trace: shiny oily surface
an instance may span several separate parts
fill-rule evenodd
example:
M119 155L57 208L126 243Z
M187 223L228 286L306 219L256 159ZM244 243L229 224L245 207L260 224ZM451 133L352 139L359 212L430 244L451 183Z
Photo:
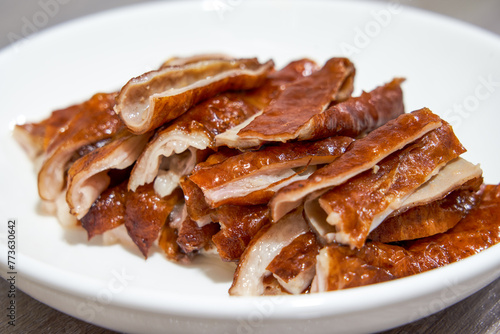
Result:
M356 95L363 89L369 90L395 76L408 78L403 86L407 111L427 106L453 124L457 136L468 150L466 158L482 165L487 183L500 183L499 157L491 151L499 140L497 108L500 103L499 91L494 85L500 76L496 60L500 55L500 42L497 37L454 21L402 7L392 12L390 23L372 37L367 45L356 44L356 32L377 24L371 13L390 9L383 5L342 2L263 2L247 1L222 16L199 3L164 3L145 5L102 14L42 33L22 45L14 45L0 53L1 89L5 113L1 114L2 157L2 184L4 188L0 213L19 220L19 287L37 299L83 320L124 332L160 332L167 328L174 332L233 332L250 328L257 333L314 331L328 333L333 326L344 333L381 330L412 321L452 304L485 286L499 276L500 247L496 246L456 264L392 282L324 294L273 298L230 298L227 294L234 268L201 259L190 266L180 266L167 262L160 253L151 254L146 262L135 249L121 246L104 246L98 238L88 243L84 231L62 229L52 216L43 215L39 208L35 178L31 163L11 137L9 125L20 119L34 120L44 118L53 110L84 100L99 91L115 91L132 77L154 68L174 54L189 55L210 51L224 52L238 56L258 55L260 59L274 58L278 67L305 55L321 62L334 55L348 55L357 67ZM2 276L6 271L5 233L1 235ZM480 100L474 95L477 87L489 97ZM358 51L349 55L343 46L350 45ZM177 35L168 33L179 26L184 27ZM438 300L437 309L424 307ZM461 113L453 104L462 105ZM200 35L200 25L207 34ZM7 189L24 189L17 193ZM93 306L102 306L99 313Z

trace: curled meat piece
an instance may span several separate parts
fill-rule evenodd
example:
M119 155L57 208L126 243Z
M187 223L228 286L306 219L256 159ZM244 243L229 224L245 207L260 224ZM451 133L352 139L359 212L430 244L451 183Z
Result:
M318 197L330 188L343 183L358 174L372 168L381 160L410 143L442 125L441 118L425 108L408 114L404 114L376 129L363 138L353 142L348 151L328 165L315 171L308 179L295 182L279 190L271 200L269 204L271 211L271 216L274 221L279 220L283 215L304 203L307 197L311 199Z
M377 164L373 170L369 170L357 175L346 182L330 190L319 198L320 206L328 213L327 222L336 227L335 241L358 248L362 247L370 231L374 229L388 216L394 211L400 208L405 200L419 187L425 183L449 162L462 154L465 150L453 132L450 125L446 123L439 128L428 133L399 151L392 154Z
M274 67L272 60L262 64L255 59L219 59L207 60L204 59L178 66L166 66L158 70L149 72L130 80L121 90L116 100L115 110L121 117L126 125L133 133L141 134L157 128L163 124L176 118L201 101L228 90L243 90L257 87L262 84L267 76Z
M113 169L125 169L133 164L144 148L151 133L147 133L142 135L134 135L124 129L105 145L92 151L76 161L71 167L68 172L66 199L72 214L79 219L83 217L91 206L99 196L108 186L110 182L110 178L107 173Z
M287 84L306 74L304 69L314 64L310 61L305 59L293 62L280 70L269 74L262 85L254 89L241 92L225 92L204 101L193 107L166 127L158 129L137 161L130 179L129 188L134 190L140 185L153 182L158 193L165 195L177 187L180 177L189 173L198 161L196 153L200 150L214 147L216 136L244 122L251 117L277 97Z
M54 111L51 114L48 118L36 123L28 123L15 126L13 132L14 137L27 153L30 158L33 159L37 158L43 154L59 132L65 131L65 126L75 115L81 111L80 107L76 105L66 108Z
M498 218L500 214L500 185L486 185L480 192L480 202L454 227L446 232L413 241L403 242L398 245L384 244L376 241L368 242L360 249L353 249L337 244L332 244L323 248L317 258L316 276L312 284L311 292L320 292L348 288L386 281L415 274L433 269L465 258L478 253L500 241L500 224Z
M263 280L270 272L266 268L278 254L298 236L308 232L309 228L302 214L302 206L283 217L278 223L265 225L250 242L250 243L242 255L235 272L233 282L229 292L230 295L244 296L257 296L264 294L264 287Z
M314 142L296 142L266 147L258 151L245 152L228 158L220 163L205 167L197 168L188 178L201 188L210 207L216 207L223 204L242 205L267 203L277 190L298 179L307 177L310 173L305 176L299 175L308 167L332 162L344 153L353 140L348 137L337 136Z
M43 164L38 175L38 184L39 194L42 199L51 201L55 200L64 189L66 181L66 172L72 162L72 158L78 158L83 154L78 151L93 144L99 143L103 143L111 138L125 126L113 110L115 94L96 94L89 100L74 107L79 110L61 130L51 142L47 148Z

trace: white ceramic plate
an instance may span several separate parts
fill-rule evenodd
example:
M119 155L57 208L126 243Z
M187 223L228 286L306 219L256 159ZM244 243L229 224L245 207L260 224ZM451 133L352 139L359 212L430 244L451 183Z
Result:
M18 287L39 300L83 320L123 332L264 333L288 332L371 332L401 325L438 311L466 297L500 276L500 245L452 265L408 278L361 288L315 295L248 298L230 298L227 293L232 277L233 267L202 259L189 266L179 266L166 261L158 251L145 261L135 249L121 246L103 246L99 238L88 243L82 230L63 230L53 217L41 214L32 164L11 137L12 125L17 121L43 119L54 109L87 99L96 92L118 90L129 78L156 67L170 56L212 52L223 52L243 57L258 56L262 61L272 57L279 67L294 59L306 56L321 62L332 56L348 55L357 66L356 91L368 90L397 76L407 77L404 87L407 111L426 106L453 123L458 136L469 150L465 157L474 162L481 162L487 183L500 182L500 163L496 145L500 140L498 108L500 104L500 39L496 36L452 20L396 5L355 2L268 2L217 0L216 1L148 4L100 14L54 28L13 45L0 53L1 137L1 227L0 253L2 276L7 273L6 224L8 217L18 220L16 269Z

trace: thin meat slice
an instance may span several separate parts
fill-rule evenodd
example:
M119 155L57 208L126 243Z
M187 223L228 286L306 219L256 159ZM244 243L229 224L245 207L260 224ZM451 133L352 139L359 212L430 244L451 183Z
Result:
M113 109L116 94L96 94L89 100L76 106L79 110L71 119L51 142L47 148L43 164L38 175L38 188L40 197L45 200L54 201L65 188L66 172L73 161L74 155L77 159L82 155L79 150L89 145L108 140L124 127L123 123L115 113Z
M396 78L389 83L376 88L368 93L364 92L358 97L353 97L332 106L323 112L315 115L306 122L295 135L298 140L314 140L324 138L335 135L340 135L353 137L357 137L369 132L383 125L388 121L404 114L403 94L400 86L404 79Z
M439 128L430 132L401 150L394 153L377 164L373 170L366 171L350 179L343 184L333 188L319 198L319 203L328 215L327 222L336 227L335 241L358 248L362 247L370 231L374 229L390 214L401 207L406 199L418 188L439 172L441 168L464 152L465 150L453 132L450 125L446 123Z
M157 128L163 124L176 118L201 101L228 90L242 90L254 88L261 85L274 66L272 60L262 64L255 59L218 59L206 60L202 60L178 66L167 66L155 71L149 72L130 80L121 90L117 98L115 109L129 129L136 134L141 134Z
M277 255L267 267L266 269L270 271L284 289L290 293L295 294L303 293L310 285L315 275L316 265L316 257L319 252L319 248L314 232L308 232L297 237Z
M443 232L455 225L457 221L467 213L474 199L468 195L471 191L475 191L482 178L482 171L480 167L461 158L457 158L446 165L433 177L415 191L375 229L370 234L368 238L385 242L413 239ZM327 221L327 214L320 205L317 198L306 202L304 206L305 215L311 227L316 233L319 239L325 244L334 242L337 230L335 226L330 225ZM451 197L443 199L456 190L460 192Z
M346 99L352 94L355 69L353 64L347 58L332 58L326 62L322 69L313 73L309 76L299 80L288 86L273 104L264 109L261 115L257 117L249 124L238 132L238 136L244 138L253 138L265 141L272 141L285 142L296 138L304 125L314 116L323 112L333 102L338 102Z
M476 254L489 247L500 242L500 224L498 218L500 214L500 185L485 185L482 190L480 196L480 202L454 227L446 232L413 241L403 242L399 245L385 244L376 241L368 242L360 249L350 249L349 247L336 244L329 245L321 250L317 260L316 276L313 282L311 292L320 292L348 288L381 282L412 275L446 265Z
M428 109L424 108L401 116L370 132L367 136L352 143L348 151L328 165L316 171L307 180L295 182L279 190L270 201L271 216L274 221L278 220L290 211L304 203L306 198L317 198L330 188L343 183L358 174L370 169L387 156L442 125L442 120Z
M395 215L408 209L415 206L423 205L442 198L454 190L461 188L470 181L474 182L482 177L482 170L479 165L475 165L462 158L457 158L449 163L440 170L438 174L433 177L413 193L402 203L401 207L392 214L390 215Z
M250 203L257 204L267 203L274 193L281 187L286 185L286 181L290 182L291 178L299 174L303 168L332 162L345 152L348 146L353 142L353 138L338 136L314 142L301 142L287 143L276 146L269 146L257 151L245 152L228 158L221 163L202 168L197 168L188 178L201 188L210 207L216 207L223 204L242 205Z
M128 234L144 256L147 258L149 249L158 238L163 226L166 222L169 215L172 211L174 207L182 198L182 194L180 190L174 192L169 196L161 198L155 193L152 184L139 187L135 192L129 192L126 204L125 221L124 221Z
M77 115L81 110L79 106L75 105L67 108L57 110L52 112L48 118L36 123L28 123L14 126L13 135L27 153L31 159L35 159L45 153L49 145L60 132L64 132L66 126L71 119Z
M84 216L80 220L82 226L87 232L89 240L95 236L115 228L123 224L125 220L125 207L128 194L126 180L118 185L108 188L102 192Z
M147 133L142 135L134 135L124 129L105 145L92 151L76 161L71 167L68 172L68 182L66 194L66 199L72 214L80 219L85 215L91 206L103 191L107 188L110 183L110 179L108 172L113 169L125 169L133 164L144 148L151 133Z
M444 198L425 204L412 207L401 213L387 218L375 229L368 235L368 239L385 243L396 242L407 240L412 240L431 236L439 233L443 233L456 225L477 203L476 193L479 189L483 181L482 177L478 177L467 182L457 189L448 194Z
M211 216L212 221L220 223L221 230L211 238L217 248L217 252L223 261L238 261L252 239L262 227L269 223L269 211L266 205L242 206L238 206L224 205L214 210Z
M129 188L134 191L138 186L155 181L156 190L164 196L176 187L181 176L186 175L197 161L196 156L197 151L215 147L215 137L251 117L277 97L287 84L309 73L305 69L314 65L311 61L305 59L293 62L279 71L269 74L262 85L255 89L242 92L225 92L204 101L193 107L166 127L158 129L139 158L135 166L130 179Z
M235 272L232 285L229 290L229 294L235 296L258 296L263 294L265 289L263 282L264 278L271 274L266 268L278 254L298 236L309 231L308 226L302 215L302 207L283 217L278 223L265 225L252 240L242 255Z

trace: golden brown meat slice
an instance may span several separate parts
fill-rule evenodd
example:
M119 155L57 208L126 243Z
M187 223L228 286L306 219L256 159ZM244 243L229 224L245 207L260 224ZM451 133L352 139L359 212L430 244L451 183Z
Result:
M295 294L303 293L310 285L315 274L316 260L320 248L316 240L314 232L308 232L297 237L277 255L267 267L266 269L270 271L278 281L281 286L290 293Z
M99 196L108 186L110 182L110 178L108 172L113 169L126 169L134 163L144 148L151 133L147 133L142 135L135 135L124 129L105 145L92 151L81 158L75 161L68 171L66 198L71 213L79 219L85 215L91 206Z
M215 147L215 136L243 122L256 113L278 96L287 84L304 75L304 69L312 63L305 59L291 63L279 71L269 74L262 85L252 90L241 92L225 92L204 101L193 107L166 127L158 129L137 161L130 179L129 188L133 190L140 185L155 181L155 187L158 193L165 195L170 191L177 187L180 177L187 174L199 160L196 157L196 151Z
M155 192L152 185L148 184L139 188L134 192L128 192L128 197L126 202L125 217L125 224L128 234L144 256L148 257L148 252L153 243L159 236L161 230L173 208L182 198L182 192L179 190L166 197L161 198Z
M209 223L204 225L200 227L197 223L188 217L186 217L182 223L177 231L177 243L184 253L189 254L203 249L210 248L211 244L212 237L219 231L219 225L214 223Z
M287 87L274 103L265 108L261 115L257 116L253 121L238 132L238 136L244 138L252 138L264 141L270 141L285 142L297 138L302 128L312 117L325 111L331 102L339 102L348 98L352 93L355 70L353 65L347 58L332 58L326 62L323 68L295 82Z
M250 242L241 257L234 275L233 283L229 291L229 295L246 296L255 296L262 295L266 289L262 280L271 273L266 268L279 253L297 237L302 234L309 232L309 228L302 214L302 208L293 211L274 224L268 224L264 226Z
M202 190L193 182L187 177L183 177L181 180L180 185L183 192L184 196L186 211L187 215L193 220L200 226L202 226L212 222L211 214L213 210L206 202Z
M372 168L380 161L389 155L433 130L441 126L442 122L440 118L425 108L408 114L404 114L376 129L363 138L353 142L348 151L328 165L318 170L305 180L295 182L279 190L270 201L271 216L274 221L278 220L290 211L304 203L306 198L316 198L330 188L343 183L354 176Z
M52 201L56 199L64 189L66 180L66 172L70 165L75 154L79 157L78 150L86 146L111 138L124 127L123 123L115 113L113 109L116 94L96 94L89 100L76 106L79 110L50 143L47 148L44 161L38 176L38 184L39 194L42 199Z
M201 188L208 204L212 207L217 207L224 204L238 205L261 204L267 203L277 190L298 179L303 179L311 174L300 175L307 167L330 163L342 155L354 139L347 137L337 136L314 142L296 142L273 146L268 146L258 151L245 152L228 158L220 163L205 167L197 168L188 178Z
M377 242L367 242L363 248L351 250L349 247L333 244L322 249L317 259L317 274L313 282L311 292L320 292L353 287L380 282L411 275L440 267L478 253L500 241L500 222L498 218L500 214L500 185L487 185L482 189L479 203L454 227L446 232L429 237L394 245Z
M89 240L95 236L117 227L123 224L125 220L125 207L128 194L126 180L118 185L107 189L103 191L92 205L86 214L80 220L82 226L87 232Z
M259 88L246 92L243 96L245 101L250 104L258 107L259 111L239 124L219 134L215 138L215 146L219 147L224 146L241 149L254 148L259 146L263 143L260 139L252 138L243 138L238 136L238 132L252 122L258 116L262 114L264 108L270 105L271 102L278 98L281 93L292 83L301 78L309 76L319 69L316 63L308 59L300 59L289 63L285 67L278 71L270 74L266 82Z
M323 112L315 115L301 127L296 136L298 140L308 140L324 138L335 135L340 135L353 137L357 137L369 132L383 125L388 121L397 117L404 113L403 95L400 85L405 79L396 78L392 81L369 92L364 92L358 97L353 97L332 106Z
M115 109L129 129L134 133L141 134L157 128L163 124L176 118L201 101L228 90L245 90L260 86L268 75L274 67L272 60L262 64L255 59L217 59L207 60L202 60L177 66L166 66L158 70L149 72L130 80L121 90L117 98Z
M392 154L377 164L373 170L369 170L357 175L346 182L330 190L319 198L319 204L327 214L327 222L336 228L334 238L337 242L358 248L362 247L370 231L374 229L390 214L401 207L406 199L418 188L439 172L441 168L464 152L465 150L455 135L450 125L446 123L439 128L430 132L401 150Z
M59 132L65 131L65 126L80 110L79 106L70 106L70 107L54 111L51 114L48 118L36 123L28 123L20 125L16 125L13 132L13 136L20 144L27 153L30 158L34 159L45 153L52 140L56 137Z
M389 238L394 241L411 239L428 236L444 231L445 227L451 228L463 214L470 199L466 197L460 196L460 204L456 205L458 212L450 207L443 208L438 202L456 189L473 189L482 178L482 171L479 165L475 165L461 158L457 158L446 165L433 177L415 191L394 210L383 223L372 232L379 230L379 238ZM304 207L306 217L312 229L316 232L319 239L325 244L334 242L337 230L327 222L327 213L319 206L318 198L306 202ZM451 196L445 203L452 203ZM405 212L412 210L412 214ZM417 206L419 209L411 210ZM386 223L387 227L381 227Z
M212 239L222 260L227 261L235 261L239 260L244 251L252 239L263 226L269 223L269 212L266 205L244 206L236 206L224 205L214 210L211 216L212 220L220 224L221 230L211 238Z
M178 245L177 240L177 229L170 226L170 223L166 223L162 228L159 239L158 243L159 247L163 250L167 259L177 263L187 264L190 263L192 254L188 254L184 253L180 246Z
M423 205L415 206L397 215L388 217L375 229L368 234L368 239L385 243L388 243L422 238L445 232L456 225L477 203L476 193L479 189L483 181L482 177L478 177L467 182L458 189L453 191L443 198Z

